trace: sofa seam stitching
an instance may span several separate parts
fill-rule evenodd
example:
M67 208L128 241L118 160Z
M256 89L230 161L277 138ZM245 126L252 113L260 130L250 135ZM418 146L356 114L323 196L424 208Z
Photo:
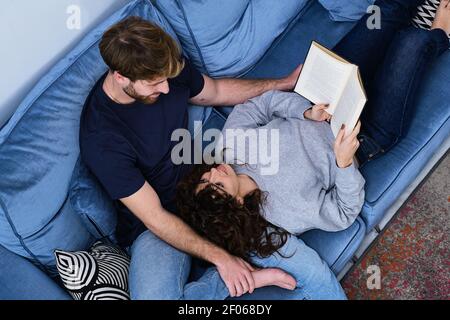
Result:
M414 155L410 160L408 160L406 164L402 168L389 185L384 192L373 201L367 201L368 204L374 204L380 200L385 194L388 189L393 185L398 178L403 172L405 167L409 165L417 156L428 144L437 134L448 121L450 117L447 117L447 118L441 125L433 134L427 141Z
M255 69L263 59L271 53L274 49L287 35L294 26L302 17L308 9L312 6L313 2L309 1L305 5L299 12L289 23L286 28L279 36L275 38L266 52L256 61L252 67L238 76L239 78L244 77Z
M46 271L47 271L47 269L45 265L40 261L28 247L22 237L18 232L10 216L7 208L2 198L0 196L0 205L2 208L5 216L14 234L19 241L24 250L40 265L41 270Z
M199 56L203 67L208 75L210 75L210 73L205 63L204 58L199 46L196 38L194 34L187 18L187 16L184 8L179 0L175 0L183 16L183 19L185 24L188 29L191 38Z
M357 220L356 220L358 223L358 229L356 233L355 231L355 235L352 238L344 248L341 252L341 253L334 262L331 267L332 269L335 266L338 261L343 255L343 254L354 240L355 239L357 234L358 234L362 227L361 225L361 221Z

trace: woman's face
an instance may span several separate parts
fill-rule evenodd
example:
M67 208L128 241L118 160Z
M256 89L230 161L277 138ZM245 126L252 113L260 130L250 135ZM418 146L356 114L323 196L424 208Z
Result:
M200 182L197 186L196 193L202 190L207 186L211 184L215 186L219 192L223 192L227 193L233 197L237 197L239 190L239 181L238 177L233 169L230 165L226 164L222 164L217 167L213 168L209 171L204 173L201 178Z

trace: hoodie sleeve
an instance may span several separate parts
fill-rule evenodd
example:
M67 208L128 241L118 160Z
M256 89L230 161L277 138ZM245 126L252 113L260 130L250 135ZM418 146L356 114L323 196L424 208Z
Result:
M334 187L330 190L325 192L325 196L319 213L322 221L326 221L326 226L320 229L327 231L338 231L343 230L351 226L361 211L364 201L365 193L364 189L365 181L358 169L357 169L354 164L346 168L337 168L337 173Z
M234 109L228 118L224 128L237 129L245 129L256 128L267 124L276 118L296 118L304 120L304 112L311 107L311 103L299 95L293 92L286 92L271 90L259 96L249 100L246 103L235 106Z

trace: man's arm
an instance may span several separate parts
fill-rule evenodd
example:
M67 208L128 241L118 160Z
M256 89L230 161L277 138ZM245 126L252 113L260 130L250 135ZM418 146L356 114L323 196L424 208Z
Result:
M144 224L151 231L160 238L176 248L210 262L216 266L229 291L231 296L239 296L247 292L253 292L254 288L254 283L253 278L250 272L252 269L246 262L229 254L224 250L209 242L199 236L186 224L179 218L162 207L158 196L152 187L146 182L143 187L134 194L121 200Z
M284 78L278 79L251 80L239 79L213 79L205 75L203 75L205 82L203 90L196 96L190 99L190 103L198 105L211 106L232 106L243 103L249 99L260 95L269 90L276 90L287 91L293 89L300 74L303 65L299 65L290 75Z

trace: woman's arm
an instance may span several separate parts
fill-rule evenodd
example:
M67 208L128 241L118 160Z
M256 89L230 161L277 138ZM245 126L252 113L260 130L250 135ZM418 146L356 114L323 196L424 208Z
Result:
M228 118L224 128L239 129L245 129L256 128L267 124L275 118L292 118L305 119L304 112L311 108L311 103L296 93L276 91L272 90L265 93L260 96L249 100L245 103L236 106Z
M357 125L353 130L351 134L345 137L345 126L343 125L336 139L334 146L334 150L336 158L336 173L335 186L331 190L326 192L324 200L320 210L320 216L328 222L330 227L327 231L337 231L345 229L352 224L362 209L365 194L364 189L365 180L353 163L353 158L355 153L359 146L359 142L356 137L360 131L361 125L359 121Z
M334 187L330 190L325 192L325 196L321 207L319 213L322 221L326 221L327 226L323 228L326 231L339 231L348 228L355 220L361 211L364 201L365 193L364 189L365 181L358 169L353 164L345 168L337 168L336 178Z

